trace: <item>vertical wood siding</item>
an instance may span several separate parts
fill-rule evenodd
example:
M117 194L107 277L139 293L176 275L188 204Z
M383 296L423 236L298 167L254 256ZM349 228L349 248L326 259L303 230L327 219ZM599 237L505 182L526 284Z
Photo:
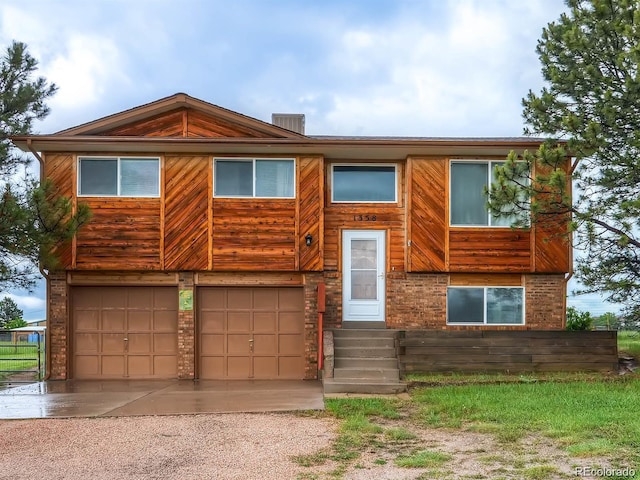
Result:
M297 216L299 224L298 231L299 257L299 271L322 271L323 265L324 227L323 212L324 200L322 184L323 178L323 158L319 157L303 157L298 160L298 212ZM312 246L306 246L305 239L307 234L313 235Z
M52 193L56 196L61 196L69 198L73 200L75 198L73 169L74 163L74 156L67 154L51 154L45 156L45 178L49 178L53 182L54 188ZM72 242L70 241L58 245L55 250L55 254L59 263L57 264L62 268L71 268L73 260Z
M92 212L92 218L89 224L82 227L77 234L77 253L76 264L78 269L121 270L161 270L160 238L161 234L160 222L161 200L157 198L86 198L79 201L86 201Z
M296 200L274 200L213 198L213 270L264 270L273 271L294 270L296 263Z
M408 271L415 272L442 272L446 270L446 255L445 251L448 232L448 221L446 213L446 183L448 162L444 159L408 158L408 165L409 198L408 205L408 238L411 242L408 257Z
M211 162L208 156L167 156L165 162L165 183L164 196L165 204L164 227L164 258L166 270L206 270L208 265L208 224L207 220L208 198L211 194L208 189L208 171L211 167Z

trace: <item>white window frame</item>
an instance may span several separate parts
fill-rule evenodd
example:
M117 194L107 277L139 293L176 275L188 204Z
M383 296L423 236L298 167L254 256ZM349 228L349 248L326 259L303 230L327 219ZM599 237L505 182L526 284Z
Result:
M446 310L446 324L454 326L456 325L467 326L525 326L526 322L526 296L525 287L520 285L504 286L468 285L462 286L450 285L447 287ZM487 323L487 298L489 289L520 289L522 292L522 323ZM449 317L449 289L483 289L483 323L471 322L450 322Z
M161 158L156 156L151 157L139 156L78 156L77 161L77 197L84 197L111 198L159 198L161 191ZM152 160L157 161L158 189L157 193L150 195L121 195L121 160ZM115 160L117 165L116 176L116 195L106 194L81 194L81 187L82 184L81 179L82 170L80 165L82 160Z
M331 165L331 203L342 204L394 204L398 203L398 165L394 163L335 163ZM348 167L394 167L394 200L386 201L362 200L351 200L347 201L343 200L336 200L334 196L335 194L335 189L333 188L335 184L334 175L336 166L341 167L347 166Z
M467 163L488 165L489 166L487 174L487 188L491 189L491 185L493 182L493 174L494 164L499 163L505 163L507 159L451 159L449 163L449 226L457 228L512 228L511 225L492 225L493 216L487 207L485 208L488 219L488 224L454 224L452 220L453 210L451 207L453 195L454 194L452 186L452 165L455 164L469 164Z
M218 198L249 199L272 199L276 200L281 199L296 199L296 193L297 176L296 167L296 159L292 157L235 157L214 157L212 165L214 178L213 179L213 197ZM281 196L271 197L257 196L256 193L257 180L256 171L257 173L256 164L257 161L291 161L293 164L293 190L291 196ZM225 161L235 161L248 163L252 163L252 177L253 182L252 195L220 195L216 194L216 160Z

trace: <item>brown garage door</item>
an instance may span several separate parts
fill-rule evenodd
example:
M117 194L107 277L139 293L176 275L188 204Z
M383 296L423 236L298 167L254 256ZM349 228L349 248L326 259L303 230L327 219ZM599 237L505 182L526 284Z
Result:
M171 287L73 287L71 297L73 324L73 377L79 379L139 378L177 378L177 290Z
M299 288L206 287L199 289L198 304L200 362L199 367L199 379L304 379L304 303L303 290Z

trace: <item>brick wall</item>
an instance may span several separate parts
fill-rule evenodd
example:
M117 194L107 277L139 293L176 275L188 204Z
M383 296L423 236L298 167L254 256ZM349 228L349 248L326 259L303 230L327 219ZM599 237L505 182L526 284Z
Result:
M529 329L563 329L565 325L565 313L564 309L566 293L566 287L563 274L536 274L531 275L525 275L525 294L526 298L525 313L525 323Z
M395 329L413 329L417 328L430 329L441 329L446 327L446 295L448 280L448 274L416 274L400 272L387 273L387 302L386 309L387 327Z
M178 349L177 367L179 379L193 379L195 376L195 310L194 272L181 272L179 275L179 291L184 290L191 290L194 301L192 310L178 310L178 331L177 335Z
M68 289L66 281L66 275L64 271L61 272L50 272L48 281L49 295L49 301L47 323L47 343L46 347L49 354L49 365L48 369L50 374L49 378L53 380L63 380L67 378L68 352L67 344L68 321L69 315L68 308Z
M323 273L307 273L304 277L304 291L305 313L304 335L305 341L305 379L318 379L318 312L317 297L318 299L317 284L323 281Z

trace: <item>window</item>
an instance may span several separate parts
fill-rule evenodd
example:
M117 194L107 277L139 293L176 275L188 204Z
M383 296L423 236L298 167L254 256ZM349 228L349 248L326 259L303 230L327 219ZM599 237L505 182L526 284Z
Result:
M360 202L383 203L397 203L397 171L395 165L332 165L332 202Z
M214 196L221 197L245 197L268 198L295 198L294 184L295 180L295 161L291 159L214 159Z
M79 159L78 194L82 196L111 196L134 197L158 197L160 193L159 187L160 179L160 158L102 157L84 157Z
M514 325L524 325L524 287L448 287L447 292L447 324Z
M508 217L504 216L498 217L491 215L487 208L487 199L484 193L484 189L497 181L494 168L504 165L505 161L452 161L450 169L451 176L450 205L451 216L450 221L452 226L481 226L510 227L516 219L518 214L525 214L520 212Z

